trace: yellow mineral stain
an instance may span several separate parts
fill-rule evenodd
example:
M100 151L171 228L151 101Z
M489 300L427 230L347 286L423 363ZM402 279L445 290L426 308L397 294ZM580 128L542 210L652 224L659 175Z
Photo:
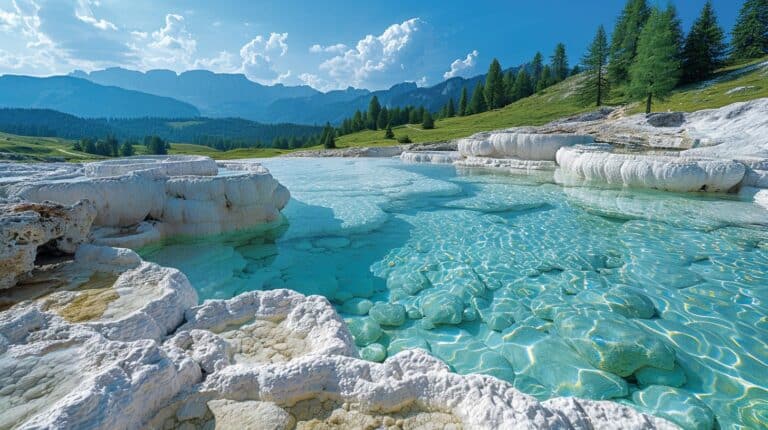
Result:
M91 321L100 318L108 308L109 304L118 299L119 295L113 287L116 279L116 275L97 272L85 283L76 289L79 293L75 299L68 303L59 311L59 315L69 322L73 323Z

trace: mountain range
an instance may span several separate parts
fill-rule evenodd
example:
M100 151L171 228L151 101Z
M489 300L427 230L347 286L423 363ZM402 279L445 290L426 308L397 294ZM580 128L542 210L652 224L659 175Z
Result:
M243 74L226 74L200 70L187 71L179 74L169 70L152 70L143 72L119 68L110 68L91 72L75 71L68 75L43 78L11 75L0 76L0 107L13 108L51 109L84 118L191 118L199 116L213 118L240 118L267 124L286 123L316 125L327 123L338 124L357 110L366 110L371 98L375 95L384 107L424 106L435 113L451 99L458 102L462 88L466 87L470 93L477 83L485 79L484 75L467 78L455 77L430 87L420 87L411 82L397 84L386 90L373 91L351 88L323 93L308 86L264 85L248 80Z
M178 74L168 70L153 70L142 72L115 67L91 72L75 71L70 76L103 85L114 86L160 96L170 97L193 105L199 109L202 115L212 117L238 117L265 123L322 124L326 122L337 124L347 117L352 116L357 109L365 110L372 96L376 95L382 105L390 107L411 105L424 107L436 112L452 98L457 103L462 89L465 85L470 93L477 83L485 80L485 74L469 78L454 77L431 87L420 87L411 82L397 84L386 90L372 91L350 87L344 90L336 90L323 93L308 86L263 85L249 80L242 74L224 74L201 70L188 71Z

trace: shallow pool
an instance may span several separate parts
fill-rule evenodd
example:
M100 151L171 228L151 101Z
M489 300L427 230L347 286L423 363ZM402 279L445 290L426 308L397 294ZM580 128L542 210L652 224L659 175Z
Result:
M447 362L455 371L485 373L510 381L518 388L537 397L572 396L628 402L688 427L757 428L768 422L768 214L754 204L734 198L554 185L551 175L519 176L442 166L404 164L395 159L275 159L263 161L277 179L291 190L293 198L283 212L288 224L272 231L165 244L142 251L146 259L184 270L203 299L228 298L248 290L283 288L329 297L348 322L364 357L377 360L406 348L421 347Z

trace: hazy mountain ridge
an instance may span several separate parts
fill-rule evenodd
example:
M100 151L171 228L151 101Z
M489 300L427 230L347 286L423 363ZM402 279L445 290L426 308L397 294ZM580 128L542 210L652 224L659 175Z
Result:
M17 108L31 108L50 109L85 118L110 117L114 118L155 117L200 117L200 112L194 105L166 97L126 89L116 86L103 86L88 80L64 76L59 76L42 78L16 75L0 75L0 107Z
M372 91L350 87L344 90L335 90L324 93L307 86L287 86L280 84L269 86L250 81L243 74L223 74L202 70L194 70L178 74L168 70L153 70L141 72L118 68L89 72L74 71L71 76L90 80L96 83L121 87L174 98L192 104L198 108L203 116L218 117L239 117L266 123L322 124L326 122L337 124L345 118L353 115L356 109L365 110L372 96L376 95L382 105L390 107L411 105L424 107L436 112L452 98L457 103L463 86L471 93L477 83L485 80L485 74L469 78L455 77L430 87L419 87L413 82L399 83L386 90Z

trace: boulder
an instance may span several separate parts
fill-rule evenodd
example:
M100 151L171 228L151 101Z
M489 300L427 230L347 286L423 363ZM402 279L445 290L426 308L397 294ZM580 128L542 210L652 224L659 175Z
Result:
M371 307L368 314L374 320L382 326L398 327L404 324L407 320L405 305L379 302Z

